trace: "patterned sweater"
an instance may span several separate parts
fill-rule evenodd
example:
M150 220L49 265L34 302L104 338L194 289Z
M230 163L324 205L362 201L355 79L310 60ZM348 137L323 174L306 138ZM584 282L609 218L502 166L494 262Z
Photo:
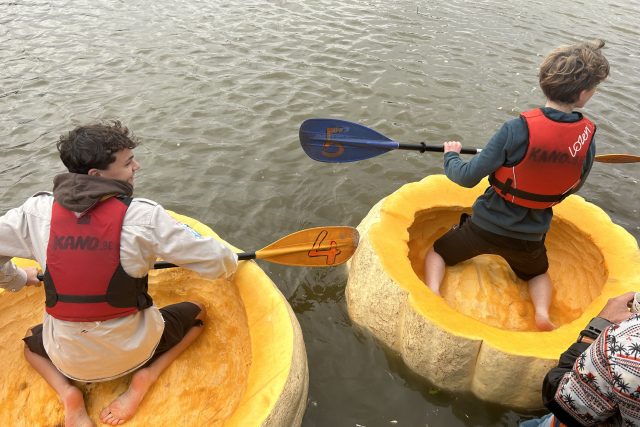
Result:
M543 387L543 398L547 407L560 421L569 426L640 426L640 315L636 315L628 320L605 329L592 345L581 343L575 343L562 355L558 366L550 371L545 379Z

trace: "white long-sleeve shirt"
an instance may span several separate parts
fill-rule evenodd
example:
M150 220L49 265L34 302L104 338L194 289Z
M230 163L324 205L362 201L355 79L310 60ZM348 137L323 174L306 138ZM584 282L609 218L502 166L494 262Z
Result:
M125 317L100 322L72 322L56 319L45 312L43 324L43 342L47 353L56 367L67 377L85 382L104 381L124 375L138 368L152 356L164 329L164 323L158 308L154 306L147 309ZM178 222L169 215L163 207L150 200L134 197L125 215L121 235L120 261L123 268L131 277L144 277L153 266L157 258L191 269L208 278L228 277L235 272L237 265L237 255L217 240L199 234L187 226ZM9 261L13 257L35 259L42 267L46 266L46 254L49 238L53 197L51 193L43 192L29 198L21 207L10 210L0 218L0 287L10 291L19 291L26 283L26 274Z

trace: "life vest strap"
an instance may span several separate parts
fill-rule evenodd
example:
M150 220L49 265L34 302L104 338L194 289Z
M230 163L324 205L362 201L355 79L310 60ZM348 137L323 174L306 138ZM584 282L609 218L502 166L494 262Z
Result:
M57 302L74 303L90 303L107 302L107 295L73 295L57 294Z
M546 202L553 203L562 201L566 197L566 193L557 195L544 195L532 193L517 189L511 186L513 180L507 179L506 183L500 182L492 173L489 177L489 181L491 185L500 190L500 193L505 196L510 195L523 199L539 202Z
M116 198L128 207L129 207L131 203L133 198L128 196L121 195L117 195Z

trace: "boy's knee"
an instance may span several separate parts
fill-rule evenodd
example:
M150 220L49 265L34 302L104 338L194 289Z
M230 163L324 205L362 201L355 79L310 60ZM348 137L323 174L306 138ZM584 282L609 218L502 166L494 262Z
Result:
M30 356L34 354L35 354L30 348L26 341L23 340L23 353L25 358L29 359ZM32 336L30 335L26 335L25 338L29 336Z
M195 301L191 301L191 303L197 306L200 310L197 316L195 317L198 319L204 319L206 316L206 309L204 305L204 304Z

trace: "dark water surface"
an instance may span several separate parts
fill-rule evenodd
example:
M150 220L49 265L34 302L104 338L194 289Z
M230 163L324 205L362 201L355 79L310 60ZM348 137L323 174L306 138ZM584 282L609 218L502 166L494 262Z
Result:
M54 147L58 135L76 125L99 119L122 119L144 143L136 152L143 167L137 178L137 195L157 200L166 207L202 220L235 246L254 251L290 232L306 227L339 224L356 226L376 202L404 184L442 171L442 155L395 152L359 163L330 165L313 162L300 150L297 133L302 120L313 117L342 118L362 123L398 141L436 143L457 138L470 147L482 147L503 122L543 102L536 75L541 58L557 45L595 37L605 38L612 72L584 112L598 124L598 153L638 153L640 52L639 3L619 0L560 2L491 0L487 1L262 1L60 1L0 1L0 146L3 152L0 173L0 214L17 205L37 190L50 189L52 176L63 171ZM351 327L344 300L346 269L315 270L260 263L292 303L304 332L310 366L310 392L303 426L510 426L529 416L463 396L446 394L412 376L395 356L386 352L367 334ZM638 190L640 166L597 164L581 193L638 238Z

